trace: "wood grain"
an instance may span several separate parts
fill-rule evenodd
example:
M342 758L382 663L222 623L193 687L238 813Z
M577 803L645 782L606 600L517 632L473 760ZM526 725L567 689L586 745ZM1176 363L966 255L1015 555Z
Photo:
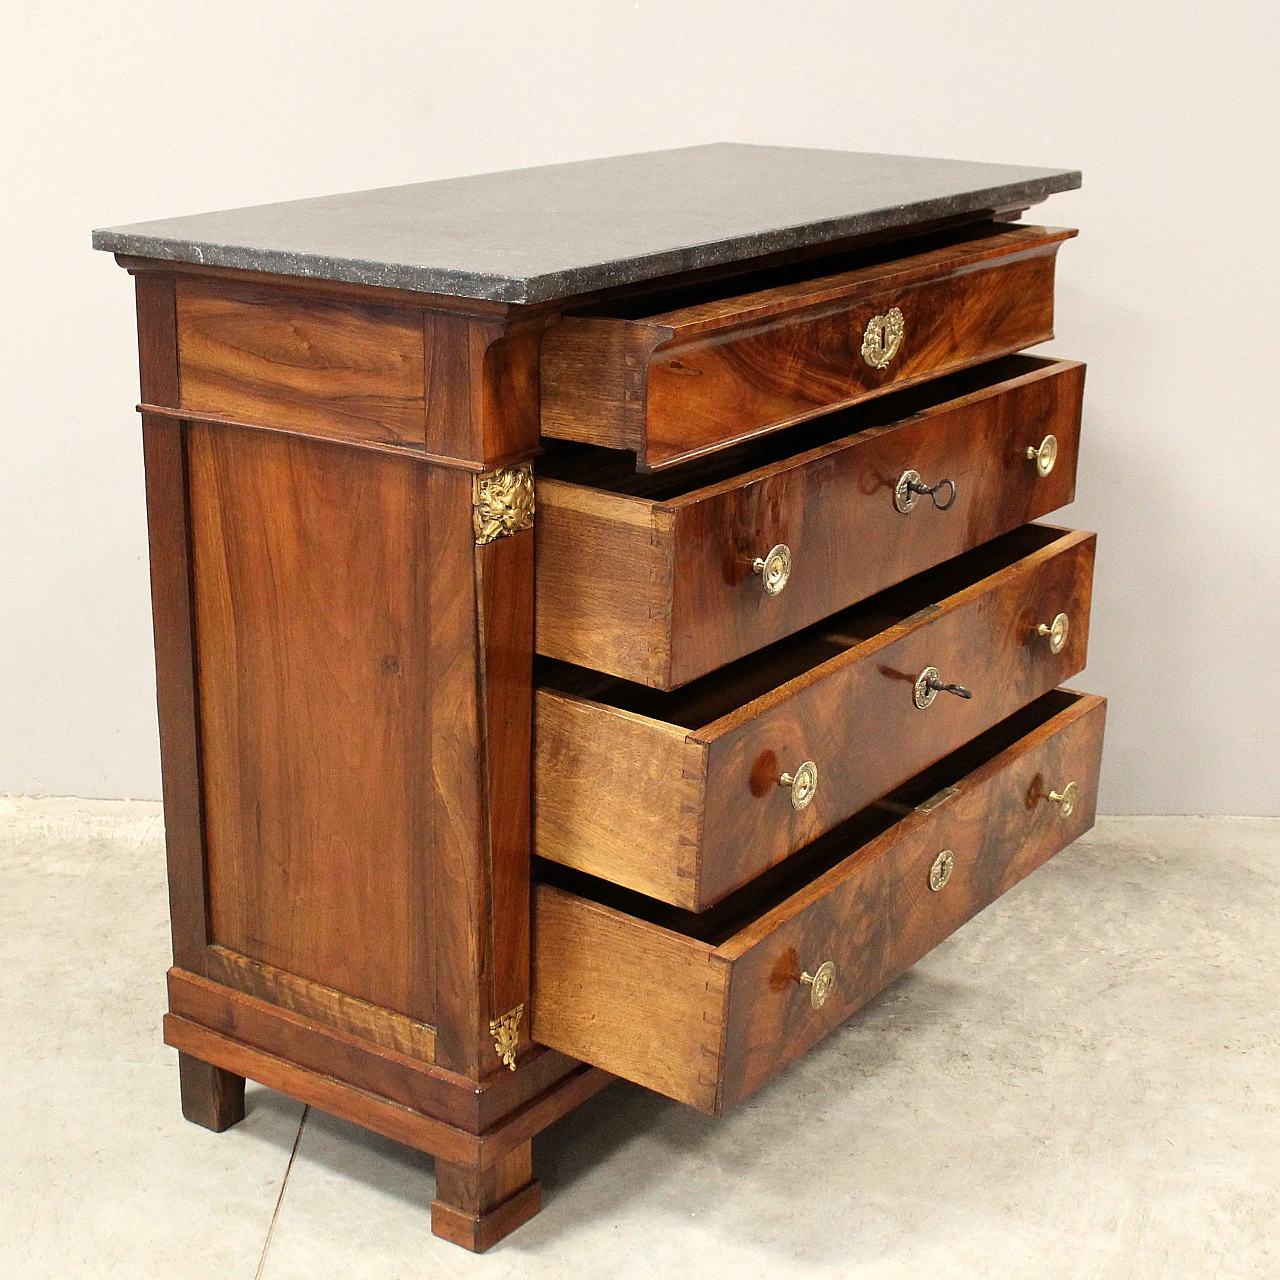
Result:
M427 489L420 463L369 453L357 455L326 442L196 425L189 428L195 604L200 641L201 721L212 940L243 955L427 1024L434 1024L432 905L428 870L431 848L424 759L404 746L430 739L429 690L435 672L428 651Z
M673 562L676 549L671 518L653 503L627 495L619 495L560 480L537 479L536 556L536 644L538 652L662 688L670 687L672 658L671 629L671 599L674 586Z
M335 300L258 287L182 278L177 282L177 321L183 408L275 426L304 428L308 433L338 439L369 440L425 448L426 404L421 313L411 309Z
M245 1078L180 1052L179 1057L179 1073L181 1102L184 1118L214 1132L222 1132L243 1120L245 1115Z
M966 741L1082 669L1086 660L1094 535L1028 525L786 641L667 695L570 668L549 670L535 700L535 853L691 910L703 910ZM912 694L916 676L929 665L975 692L971 701L943 694L924 712L915 707ZM807 760L817 763L820 784L813 802L798 812L778 779ZM1072 619L1069 640L1057 656L1035 629L1062 611Z
M732 451L680 481L674 472L639 478L619 455L555 454L539 467L537 648L546 655L669 691L1073 500L1085 369L1081 364L1014 356ZM894 485L909 467L933 483L947 477L957 486L953 505L941 512L925 497L905 516L894 507ZM768 596L751 564L780 542L793 552L791 577L781 594ZM1025 454L1051 432L1059 442L1058 462L1047 478Z
M691 740L683 729L542 687L536 694L534 722L534 848L537 853L657 896L682 900L698 892L698 867L705 788L706 748Z
M541 422L544 435L636 451L641 468L667 467L733 443L925 379L1022 349L1052 336L1054 261L1058 246L1074 232L1039 227L990 227L922 253L817 278L818 263L807 278L751 292L717 296L656 314L566 317L549 329L542 344ZM864 362L860 347L868 321L896 305L905 315L906 334L899 353L883 371ZM610 338L602 332L606 321L631 332ZM636 387L636 369L644 370L643 387Z
M192 603L189 486L182 424L145 414L142 423L152 607L173 962L202 973L209 928L205 890L205 864L194 607ZM151 275L135 280L142 399L164 405L177 404L179 394L174 281L169 275ZM205 1105L212 1115L218 1107L212 1094ZM195 1075L190 1076L189 1088L196 1089Z
M480 967L490 985L484 1006L492 1018L527 1002L529 989L532 702L534 533L528 529L475 548L481 726L485 769L485 882L487 886L486 962ZM528 1018L517 1027L522 1041L528 1040Z
M960 792L940 809L908 817L887 835L737 936L718 953L733 966L725 1049L725 1075L718 1106L722 1111L750 1093L865 1003L957 928L1093 825L1106 705L1104 699L1084 696L958 784ZM806 988L785 979L798 965L810 969L828 958L836 964L834 992L820 1010L812 1010ZM1066 821L1044 795L1069 780L1078 782L1080 805ZM951 878L939 893L929 889L929 869L942 849L952 849L955 861Z
M709 946L638 921L547 885L538 885L534 905L534 950L533 1035L542 1043L553 1046L573 1044L572 1054L645 1086L706 1111L715 1110L728 968L714 961Z
M955 787L948 800L927 810L908 807L905 819L863 814L809 847L804 865L779 869L709 914L672 912L647 899L580 876L575 890L547 882L535 885L535 1033L541 1041L707 1112L720 1114L799 1056L961 924L1093 824L1105 707L1100 697L1053 692L903 790L909 804L917 804L943 783ZM836 968L835 988L817 1011L800 977L829 959ZM1081 802L1067 820L1045 796L1071 779L1080 787ZM929 869L941 849L952 849L956 868L941 892L928 888Z
M483 1252L535 1215L541 1208L540 1184L532 1178L532 1144L527 1141L487 1169L441 1160L436 1161L436 1194L432 1207L432 1233L474 1252Z
M296 1013L334 1029L427 1063L435 1059L435 1028L272 966L256 961L215 944L206 953L206 976L226 986Z
M177 969L168 973L170 1010L183 1018L265 1052L443 1120L473 1133L482 1133L507 1119L569 1075L578 1063L542 1046L530 1046L522 1057L519 1072L502 1071L479 1083L440 1066L377 1044L362 1034L336 1029L318 1020Z

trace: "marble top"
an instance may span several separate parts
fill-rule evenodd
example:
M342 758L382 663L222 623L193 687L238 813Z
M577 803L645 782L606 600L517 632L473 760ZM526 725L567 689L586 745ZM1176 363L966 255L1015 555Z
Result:
M1053 193L1080 187L1079 171L841 151L722 143L560 164L249 207L96 230L93 247L122 254L514 303L542 302L687 271L975 212L1038 203Z

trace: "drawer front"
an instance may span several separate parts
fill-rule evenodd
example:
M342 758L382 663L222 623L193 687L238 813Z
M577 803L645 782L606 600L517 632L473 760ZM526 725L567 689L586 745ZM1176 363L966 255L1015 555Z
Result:
M982 543L1073 501L1085 369L1081 363L1020 360L1011 377L888 425L859 430L845 438L675 499L655 503L557 481L539 482L537 641L538 652L661 689L675 688ZM786 547L791 568L781 589L771 592L755 567L776 546ZM899 483L910 470L939 491L937 504L927 495L898 496ZM1049 435L1057 446L1052 464L1039 448Z
M542 350L541 422L544 435L636 451L642 469L666 467L768 431L925 379L1031 346L1052 337L1054 265L1057 249L1073 232L1037 227L1017 227L874 266L635 319L600 316L567 317L546 332Z
M1011 744L974 767L936 800L915 810L749 921L716 947L681 931L681 913L660 922L546 883L534 886L533 1033L535 1040L711 1113L721 1113L793 1061L972 916L1093 825L1106 701L1063 691L1049 695L1047 713ZM841 830L824 839L840 855ZM823 991L803 981L822 974ZM1053 798L1071 794L1070 805Z
M703 902L712 903L992 725L1085 668L1095 540L1090 533L1069 534L1004 571L885 632L872 646L860 646L854 659L709 738L700 892ZM816 766L818 786L811 802L800 811L778 779L808 761ZM926 668L935 668L941 681L968 689L971 699L940 691L925 709L916 705L916 683ZM1061 614L1069 619L1066 641L1058 652L1039 630Z
M679 694L651 694L644 714L608 702L608 690L592 698L545 687L536 695L534 731L535 854L680 907L702 911L973 737L1082 670L1086 660L1095 535L1028 526L969 554L976 567L954 584L955 561L898 590L917 611L898 622L868 618L869 638L831 633L841 652L770 688L776 655L755 655ZM942 682L966 686L972 698L937 692L925 709L915 705L915 684L926 668L935 668ZM817 789L801 808L782 776L796 777L806 761L816 767ZM694 730L657 716L685 714L673 704L686 697L713 708ZM1069 619L1062 645L1043 633L1061 613ZM749 680L748 697L738 700L739 682ZM735 709L723 712L725 688Z

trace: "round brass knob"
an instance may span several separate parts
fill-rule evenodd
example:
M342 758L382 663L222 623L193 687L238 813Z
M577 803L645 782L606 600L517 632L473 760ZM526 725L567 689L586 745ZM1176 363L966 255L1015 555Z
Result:
M962 685L944 683L937 668L928 665L919 675L914 683L913 692L914 705L919 709L926 709L932 704L938 693L944 691L967 700L972 698L972 692Z
M1059 805L1059 812L1062 819L1068 819L1074 811L1079 799L1079 789L1077 783L1073 781L1068 783L1061 793L1054 791L1050 791L1047 796L1048 800Z
M895 485L894 496L894 505L899 512L905 514L913 509L921 495L930 496L936 509L940 511L948 511L954 504L957 493L955 482L949 478L941 478L937 484L931 486L923 483L920 473L913 469L904 471ZM945 501L939 496L945 489L946 493Z
M769 596L777 595L784 589L788 582L792 564L792 554L787 544L778 544L771 549L765 557L757 557L753 563L753 571L762 576L764 590Z
M816 794L818 786L818 775L816 765L813 761L804 761L793 773L783 773L779 780L779 785L790 788L792 807L798 811L807 807Z
M835 965L830 961L823 961L814 974L803 972L800 977L800 983L810 987L810 1003L815 1010L820 1009L827 999L835 982Z
M1051 653L1056 655L1061 652L1067 640L1069 632L1069 616L1065 613L1059 613L1053 620L1051 624L1040 624L1037 629L1037 635L1049 637L1049 648Z
M933 861L929 874L929 886L932 891L938 892L947 884L954 868L954 853L950 850L942 850Z
M1038 473L1041 477L1047 477L1053 470L1058 454L1058 443L1054 434L1047 434L1038 447L1028 446L1026 450L1026 458L1035 461Z

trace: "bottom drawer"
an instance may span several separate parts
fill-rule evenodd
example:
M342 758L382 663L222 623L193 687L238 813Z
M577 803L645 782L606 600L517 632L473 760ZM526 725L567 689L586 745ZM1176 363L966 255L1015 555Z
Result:
M1046 694L707 911L693 914L554 864L539 862L534 897L532 1039L713 1114L722 1113L810 1047L972 916L1093 825L1106 704L1103 698L1060 689Z

